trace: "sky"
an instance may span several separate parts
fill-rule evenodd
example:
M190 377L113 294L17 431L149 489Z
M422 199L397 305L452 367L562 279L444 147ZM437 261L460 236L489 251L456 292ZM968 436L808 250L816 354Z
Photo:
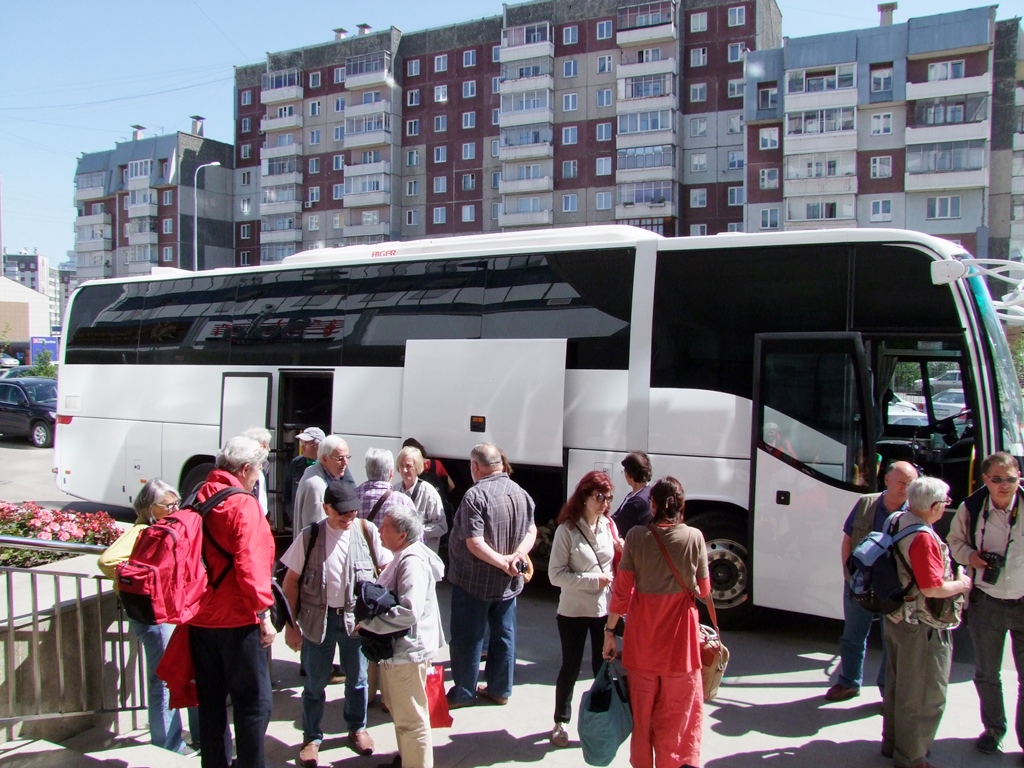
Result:
M74 247L74 178L77 158L83 153L113 149L115 142L130 139L134 123L145 126L147 136L191 130L190 114L204 115L206 137L233 143L233 67L264 62L267 54L331 41L334 27L343 27L355 34L357 24L368 23L377 31L393 25L407 33L501 14L501 0L481 0L471 4L462 0L390 0L365 6L348 0L296 0L290 3L266 0L101 0L91 3L78 0L0 0L0 145L0 214L2 245L10 252L33 248L57 263ZM783 34L793 38L878 25L877 0L777 0L783 15ZM894 21L984 5L967 0L900 0ZM1000 3L998 19L1022 14L1024 8L1015 1Z

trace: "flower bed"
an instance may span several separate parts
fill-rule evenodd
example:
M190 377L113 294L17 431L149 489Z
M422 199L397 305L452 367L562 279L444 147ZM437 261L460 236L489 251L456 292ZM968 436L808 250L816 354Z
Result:
M123 532L106 512L78 513L44 508L32 502L18 504L0 501L0 535L13 536L45 540L110 546ZM72 554L50 551L5 548L0 550L0 566L31 567L73 556Z

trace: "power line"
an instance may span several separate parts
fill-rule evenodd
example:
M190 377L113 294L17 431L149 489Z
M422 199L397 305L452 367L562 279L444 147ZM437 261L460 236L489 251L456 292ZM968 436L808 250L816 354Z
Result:
M229 81L233 81L233 77L226 77L214 80L157 91L152 91L145 93L86 102L39 106L9 107L0 107L1 112L55 109L65 109L94 106L145 98L155 96L217 84Z
M195 0L192 0L193 4L220 34L231 43L234 48L247 60L251 59L224 31L205 11Z

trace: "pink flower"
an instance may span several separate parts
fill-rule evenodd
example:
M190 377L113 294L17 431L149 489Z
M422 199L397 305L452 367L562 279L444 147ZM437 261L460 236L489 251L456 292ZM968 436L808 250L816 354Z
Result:
M39 535L38 538L45 540L52 540L52 534L48 531L43 530Z
M58 535L58 540L64 542L68 541L71 537L69 533L65 531L61 531Z
M43 522L48 523L52 522L54 518L53 513L50 511L42 508L39 512L38 516Z

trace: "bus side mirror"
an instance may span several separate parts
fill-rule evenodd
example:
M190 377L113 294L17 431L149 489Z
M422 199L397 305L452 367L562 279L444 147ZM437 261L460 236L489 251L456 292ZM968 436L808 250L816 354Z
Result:
M932 262L930 267L931 271L931 280L934 285L941 285L951 283L966 276L969 271L969 266L957 260L941 260Z

